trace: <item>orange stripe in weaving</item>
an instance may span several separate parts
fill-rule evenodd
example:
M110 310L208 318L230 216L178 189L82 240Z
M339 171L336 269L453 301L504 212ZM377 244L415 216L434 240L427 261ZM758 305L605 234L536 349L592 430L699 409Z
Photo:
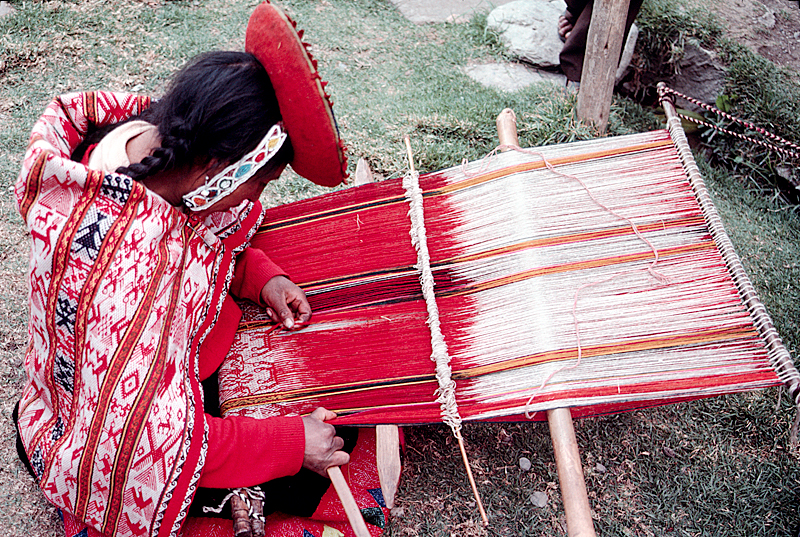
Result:
M379 389L392 386L407 386L438 382L434 374L427 376L383 378L370 382L345 383L282 391L259 395L233 398L225 402L221 407L223 414L235 409L250 406L295 401L311 398ZM746 328L705 330L662 338L643 338L619 343L582 347L581 354L586 358L613 354L669 348L702 343L711 343L725 341L737 338L758 336L754 330ZM570 348L547 352L482 366L474 366L464 369L453 368L452 379L463 380L499 372L545 363L577 359L578 348Z

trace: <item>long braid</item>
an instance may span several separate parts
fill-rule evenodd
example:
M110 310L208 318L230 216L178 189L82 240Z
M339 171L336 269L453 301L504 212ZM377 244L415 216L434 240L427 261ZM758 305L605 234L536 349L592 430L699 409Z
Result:
M229 52L213 52L202 55L178 73L165 97L156 102L138 118L157 126L162 144L140 162L118 168L116 172L138 180L166 171L195 163L197 159L214 160L226 164L234 162L253 149L271 127L282 119L269 77L256 58L247 53ZM286 142L279 153L268 166L278 166L288 163L292 156L291 144Z
M138 163L133 163L126 167L119 167L116 171L117 173L127 175L137 181L162 171L171 169L188 160L191 153L192 143L189 130L182 123L172 126L162 137L160 147L155 149L151 154Z

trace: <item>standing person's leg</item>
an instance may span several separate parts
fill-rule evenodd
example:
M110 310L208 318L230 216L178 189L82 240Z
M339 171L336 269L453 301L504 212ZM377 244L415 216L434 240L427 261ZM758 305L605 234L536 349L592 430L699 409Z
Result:
M559 57L561 68L568 80L579 82L581 77L588 30L591 19L593 4L591 0L571 0L567 5L567 10L573 17L573 27L566 39Z
M582 72L588 31L591 20L593 3L588 0L570 0L567 4L569 12L575 16L573 27L567 38L560 54L560 62L561 68L568 80L580 82ZM642 0L630 0L624 35L626 37L642 5ZM583 8L578 12L572 10L580 8L583 3Z
M558 20L558 30L559 36L562 42L565 42L570 32L571 32L578 17L590 0L565 0L567 8Z

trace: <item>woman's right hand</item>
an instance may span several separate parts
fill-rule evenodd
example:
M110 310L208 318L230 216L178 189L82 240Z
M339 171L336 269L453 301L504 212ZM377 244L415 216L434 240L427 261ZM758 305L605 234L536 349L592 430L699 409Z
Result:
M303 417L305 436L305 450L303 467L311 470L327 478L327 468L334 466L340 466L348 463L350 458L349 454L341 450L344 445L344 439L335 435L335 428L331 425L324 422L337 416L334 412L319 407L308 416Z

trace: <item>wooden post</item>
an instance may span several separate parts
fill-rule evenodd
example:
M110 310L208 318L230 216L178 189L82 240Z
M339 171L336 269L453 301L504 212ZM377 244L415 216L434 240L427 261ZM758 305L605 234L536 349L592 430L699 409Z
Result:
M568 537L595 537L595 533L585 483L584 476L570 411L567 407L547 411L548 423L553 444L560 486L567 524Z
M568 537L595 537L591 514L577 442L574 431L570 410L566 408L549 410L547 415L555 456L562 498L566 516ZM504 109L497 118L498 136L500 145L513 145L518 146L516 128L516 117L511 109ZM580 90L583 91L583 83Z
M605 134L608 122L615 78L623 43L625 26L630 0L595 0L589 29L577 103L578 119L594 125L601 134Z

